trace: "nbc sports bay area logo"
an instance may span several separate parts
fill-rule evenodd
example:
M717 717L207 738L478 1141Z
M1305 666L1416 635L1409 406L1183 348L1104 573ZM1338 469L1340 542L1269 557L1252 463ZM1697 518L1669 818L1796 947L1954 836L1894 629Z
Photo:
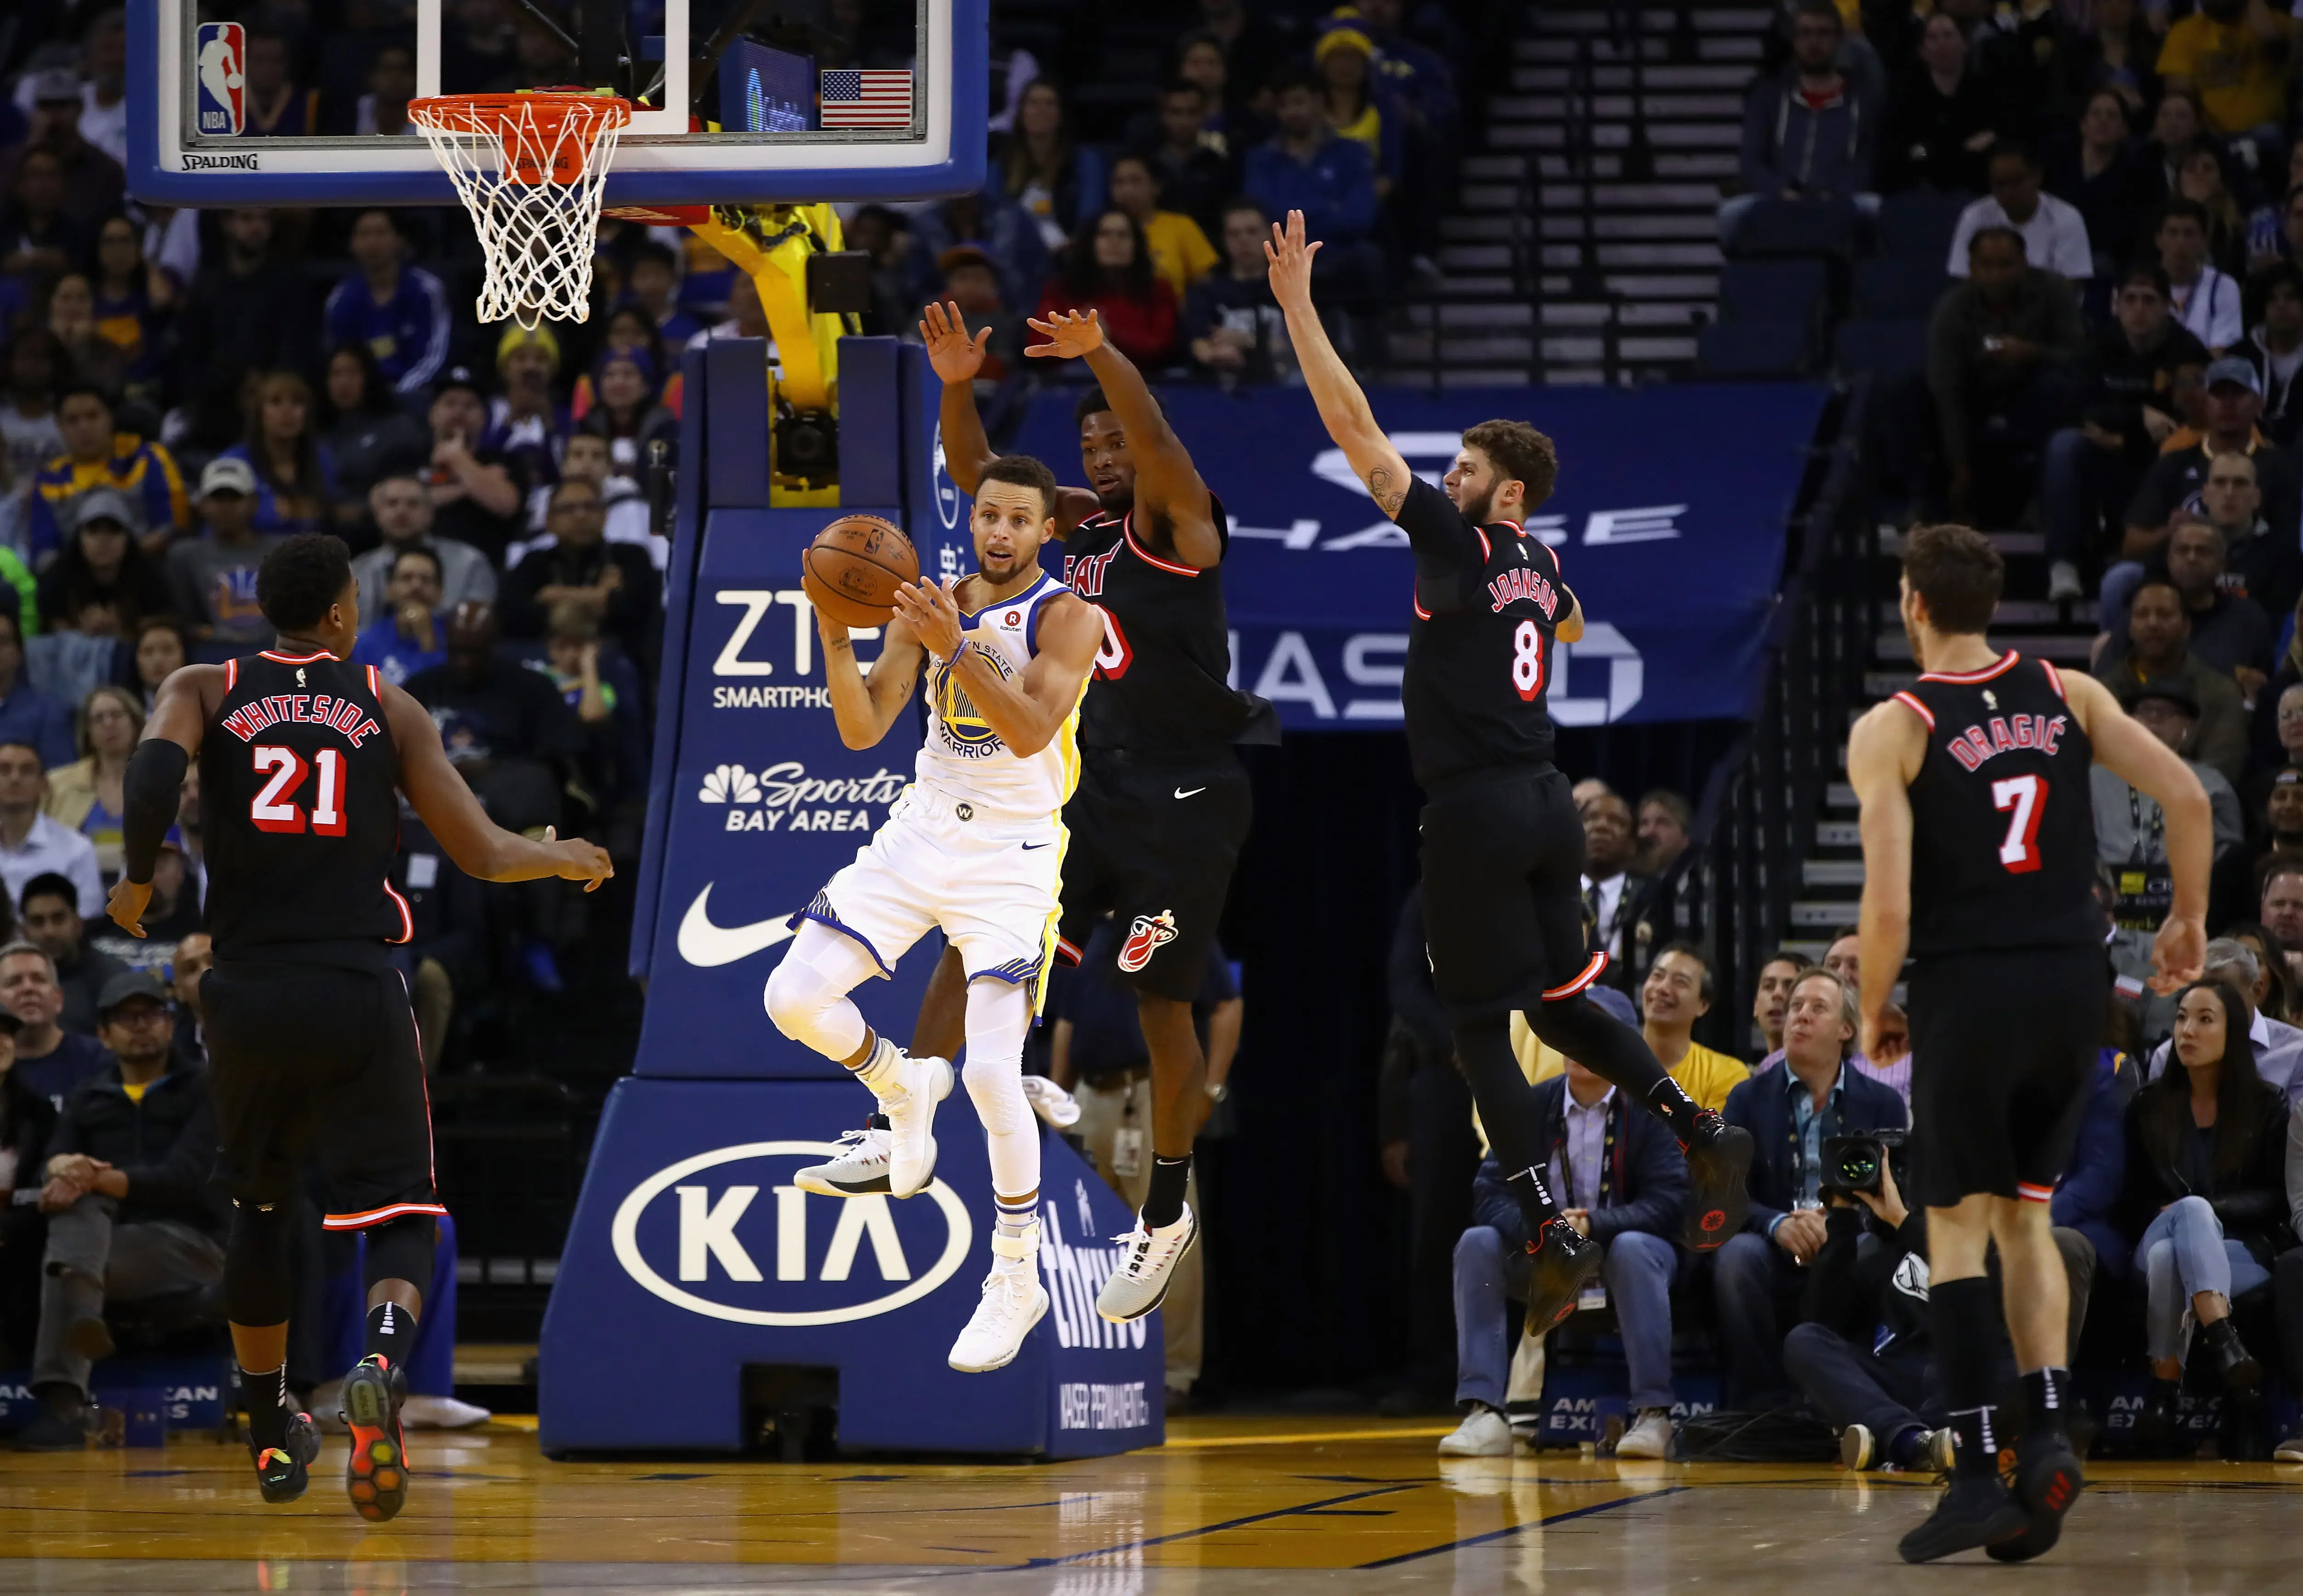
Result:
M874 1319L920 1302L974 1265L953 1288L973 1300L984 1260L976 1220L950 1186L940 1178L900 1203L878 1194L838 1199L810 1194L792 1182L797 1170L838 1154L836 1144L781 1139L721 1147L674 1163L636 1185L618 1207L611 1229L612 1250L628 1278L656 1297L694 1313L730 1322L781 1327L821 1326ZM1121 1248L1100 1237L1084 1180L1067 1203L1052 1191L1043 1197L1040 1262L1059 1347L1067 1349L1143 1348L1149 1320L1118 1326L1095 1313L1095 1297L1120 1260ZM1091 1422L1101 1404L1107 1421L1067 1427L1114 1428L1109 1415L1127 1412L1121 1387L1099 1400L1091 1390L1080 1399Z
M755 772L739 764L721 764L705 772L696 792L697 802L727 807L724 832L870 832L878 823L873 809L883 810L902 794L908 780L882 767L868 776L811 779L802 762L784 761Z

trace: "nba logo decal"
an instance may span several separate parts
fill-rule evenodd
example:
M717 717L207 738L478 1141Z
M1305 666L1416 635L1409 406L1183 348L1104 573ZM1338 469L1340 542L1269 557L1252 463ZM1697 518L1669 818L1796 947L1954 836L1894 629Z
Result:
M197 57L197 132L203 136L241 135L245 126L245 33L240 22L203 23L198 28Z
M1173 911L1163 911L1155 916L1139 916L1135 918L1116 962L1120 970L1131 973L1142 970L1158 948L1175 940L1178 933Z

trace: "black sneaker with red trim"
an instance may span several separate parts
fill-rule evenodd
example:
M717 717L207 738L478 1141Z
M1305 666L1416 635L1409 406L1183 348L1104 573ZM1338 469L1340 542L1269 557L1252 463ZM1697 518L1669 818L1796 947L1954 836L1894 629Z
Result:
M1716 1110L1698 1110L1691 1137L1681 1144L1689 1169L1691 1189L1683 1220L1683 1245L1698 1254L1716 1250L1742 1228L1749 1208L1748 1175L1755 1144L1747 1129L1726 1123Z
M1987 1555L1999 1561L2024 1561L2041 1555L2058 1543L2063 1520L2086 1485L2081 1464L2067 1436L2057 1434L2035 1438L2027 1434L2017 1443L2015 1469L2010 1483L2012 1496L2029 1516L2023 1534L1987 1546Z
M266 1502L277 1505L293 1501L302 1497L308 1484L308 1466L316 1457L321 1448L317 1427L308 1414L299 1412L290 1414L283 1440L280 1446L258 1449L251 1441L249 1448L255 1465L261 1496Z
M366 1520L381 1523L394 1518L405 1504L409 1477L399 1413L406 1398L405 1372L381 1354L367 1356L346 1377L342 1388L342 1413L350 1436L346 1480L348 1495L356 1511Z
M1525 1333L1538 1338L1573 1312L1583 1287L1599 1272L1604 1248L1579 1233L1563 1219L1554 1218L1544 1222L1537 1237L1527 1247L1530 1272L1526 1299Z

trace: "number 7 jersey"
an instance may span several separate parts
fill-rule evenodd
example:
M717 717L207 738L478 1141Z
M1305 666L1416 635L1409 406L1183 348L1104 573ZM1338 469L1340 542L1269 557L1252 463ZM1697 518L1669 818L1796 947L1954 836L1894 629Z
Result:
M1908 792L1912 813L1910 953L1919 958L1969 952L2102 944L2106 925L2093 891L2097 857L2090 786L2092 744L2066 704L2061 674L2046 661L2025 661L2012 650L1989 667L1971 673L1922 673L1912 688L1894 696L1927 727L1927 752Z
M388 882L399 836L398 756L383 707L377 672L327 655L267 651L228 662L225 695L203 734L199 757L201 827L208 880L207 912L217 957L261 958L264 950L330 942L400 942L412 934L408 906Z

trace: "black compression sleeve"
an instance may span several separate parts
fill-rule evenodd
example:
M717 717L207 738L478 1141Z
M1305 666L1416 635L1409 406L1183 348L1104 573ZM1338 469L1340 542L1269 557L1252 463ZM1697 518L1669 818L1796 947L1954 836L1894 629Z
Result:
M151 882L157 856L167 830L176 821L183 781L189 765L189 754L180 744L163 737L153 737L139 743L125 773L123 830L125 879L139 885Z

